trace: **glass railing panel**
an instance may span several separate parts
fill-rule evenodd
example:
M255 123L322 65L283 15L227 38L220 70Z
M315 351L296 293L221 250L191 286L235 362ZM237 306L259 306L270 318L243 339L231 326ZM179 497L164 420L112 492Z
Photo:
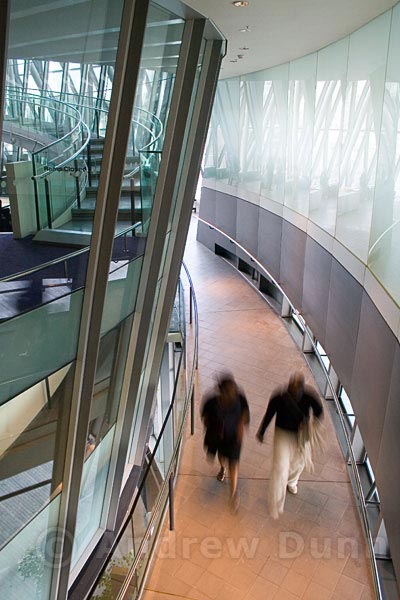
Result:
M13 489L5 499L0 499L0 520L1 524L0 535L0 552L14 536L17 532L25 526L29 520L24 509L28 508L30 517L32 517L42 509L45 505L50 497L51 489L50 483L45 483L51 475L52 463L48 462L35 468L26 470L24 474L29 481L37 481L36 484L38 487L26 491L21 487L22 481L22 477L18 474L7 478L0 481L1 497L5 496L4 491L6 490ZM39 477L45 477L42 484ZM13 519L9 519L12 513Z
M102 517L104 506L108 469L114 431L119 409L123 377L128 352L129 342L143 258L129 259L136 254L140 241L129 235L114 240L113 259L111 263L101 329L102 333L97 361L94 390L91 401L87 442L88 453L92 451L97 460L90 455L84 466L84 473L90 473L82 479L78 513L77 531L79 536L73 551L73 564L75 564L97 531L102 525Z
M4 403L0 407L0 549L6 546L20 530L28 524L35 516L54 496L62 482L74 371L74 364L65 367Z
M26 132L33 132L37 138L28 149L33 154L32 174L38 178L36 196L33 181L29 178L29 195L25 189L25 198L34 207L33 212L38 214L39 223L21 238L35 233L39 229L50 227L63 230L62 239L68 245L90 243L90 235L73 236L75 232L91 233L101 160L96 160L96 179L94 185L88 186L87 155L89 128L94 127L95 137L105 138L108 110L102 111L95 96L100 87L96 77L100 77L102 66L88 62L87 41L94 36L93 10L102 26L96 33L96 48L107 65L107 70L113 73L115 62L123 0L107 0L100 5L94 0L89 0L82 9L80 16L81 24L79 41L72 41L69 20L66 13L69 9L59 5L53 12L42 7L39 12L24 15L21 19L15 17L12 5L10 24L10 40L17 38L25 39L24 32L33 30L42 16L48 20L48 27L57 31L57 35L69 40L70 47L62 49L67 53L59 61L43 61L44 73L34 73L36 61L29 60L21 61L21 69L30 74L24 79L10 76L9 80L33 87L34 94L16 89L10 90L6 113L6 121L12 126L24 127ZM107 79L107 93L109 98L112 90L112 77ZM85 90L86 94L76 93L76 90ZM38 82L39 78L44 78L40 86ZM67 62L73 57L76 63ZM72 233L67 237L65 230Z
M160 488L159 476L152 466L147 475L146 481L136 502L134 513L129 521L106 569L92 598L102 598L106 592L110 600L117 598L123 584L134 562L150 521L152 513ZM144 555L143 560L129 587L130 593L137 594L139 587L138 575L144 571L146 559ZM157 527L153 532L154 537L157 538ZM164 506L167 496L164 492L163 497Z
M28 233L44 227L52 227L57 224L56 220L76 201L76 190L85 187L86 165L83 159L83 151L79 154L80 150L88 143L88 131L80 120L80 112L75 108L57 100L24 92L15 88L7 88L6 95L13 101L7 107L11 109L13 102L19 106L17 124L14 124L14 110L6 110L5 121L5 130L13 133L15 145L24 143L24 138L28 137L27 147L31 152L31 177L27 180L24 172L20 173L18 166L14 167L14 200L11 204L14 221L23 219L28 207L36 213L35 221ZM27 108L32 118L27 121ZM71 219L71 215L67 213L64 220ZM25 203L22 202L21 194L25 194ZM17 237L24 237L25 233ZM72 176L75 181L71 183Z
M148 538L143 552L137 568L129 584L123 597L124 600L137 600L140 596L140 591L143 584L146 571L149 561L158 538L158 536L162 522L163 514L163 510L167 503L168 499L168 488L166 487L163 491L160 500L160 507L154 520L152 529Z
M160 442L155 453L155 461L154 468L158 469L160 477L165 480L173 454L174 448L174 422L173 413L171 412L166 420Z
M168 498L169 487L166 478L170 468L174 474L177 468L178 454L174 454L183 431L184 408L188 407L190 385L193 381L197 346L196 336L197 324L189 340L186 364L190 364L188 376L185 370L182 354L178 364L171 410L163 415L163 424L155 444L151 442L152 454L148 445L143 469L132 513L125 525L121 537L91 598L117 598L124 586L124 598L134 599L138 598L148 564L156 542ZM189 286L185 286L186 303L188 303ZM194 311L194 323L197 323L197 312Z
M111 454L112 446L115 430L115 425L108 432L99 444L95 447L95 443L91 438L89 433L86 448L86 454L81 483L81 487L71 562L72 567L75 565L78 559L91 540L101 524L103 505Z
M169 333L179 334L180 336L181 330L181 314L180 297L179 290L181 286L179 281L178 288L177 293L176 293L174 302L171 314L169 325L169 330L168 328Z
M146 237L148 232L153 204L155 191L158 178L159 168L161 160L161 152L151 151L144 151L139 153L140 155L140 206L139 213L142 232Z
M187 379L188 371L184 366L182 357L176 381L174 407L174 431L178 432L181 425L184 415L185 403L187 395L188 389L188 383ZM188 349L182 350L187 353L187 358L190 354L190 348L187 352ZM185 342L186 345L186 339Z
M143 246L136 251L144 253L144 244L149 226L160 159L160 154L153 151L150 160L150 188L142 200L139 161L139 151L144 149L136 146L135 131L142 131L136 138L142 143L149 144L154 136L149 126L148 109L139 89L134 103L138 108L134 112L125 158L125 174L122 182L116 232L118 232L122 222L128 219L137 222L141 221L143 230L140 234ZM101 341L104 351L104 356L108 356L112 363L124 338L130 332L120 330L116 323L121 317L134 310L142 261L127 261L122 254L118 259L119 263L111 264L105 308L102 318L102 332L106 332ZM183 33L184 21L162 8L150 3L145 32L144 49L141 60L140 70L143 74L146 69L153 70L155 87L165 71L174 72L177 62L175 56L171 61L169 47L172 41L176 41L177 50L174 54L178 55ZM96 393L91 400L90 428L95 427L100 433L96 433L96 443L107 424L103 410L99 420L96 415ZM111 368L106 383L106 395L111 394L114 413L118 412L120 395L113 392L116 374ZM146 51L157 42L157 67L153 59ZM126 345L118 361L119 365L124 368L127 350ZM104 490L100 490L99 495L104 501ZM84 544L76 552L76 561ZM161 95L158 101L162 102L166 99ZM98 360L97 371L102 367ZM80 504L84 499L81 493Z
M134 209L136 219L142 222L143 233L146 237L149 227L155 189L157 182L163 142L163 134L168 116L177 65L183 33L184 21L169 11L151 2L149 6L144 41L144 51L141 58L140 73L135 99L132 123L125 161L125 173L121 193L121 208L125 199ZM151 47L157 44L157 67L152 56ZM163 84L167 72L169 77L169 86ZM176 49L171 57L170 47L173 42Z
M4 267L4 278L0 280L0 321L4 321L43 305L62 298L84 287L89 253L86 248L70 253L64 257L65 248L54 246L50 247L40 246L41 252L39 256L44 264L40 267L35 267L35 256L28 253L31 247L30 242L19 241L13 247L15 255ZM125 280L126 287L132 292L132 285L138 265L133 266L132 261L143 254L144 244L144 239L135 235L135 226L122 229L115 238L112 253L112 260L110 266L110 280ZM116 314L116 323L126 317L133 308L131 307L135 300L135 296L130 297L125 299L123 312ZM29 268L18 276L11 273L20 270L15 265L19 263ZM23 253L27 251L28 257Z
M2 598L9 600L20 600L24 598L31 598L37 600L49 600L53 573L54 546L51 542L51 535L57 526L61 495L59 494L41 511L0 551L0 586Z
M75 359L78 339L83 298L83 291L79 290L56 299L44 305L0 324L0 355L2 363L2 368L0 372L0 404L6 401L27 389L51 373Z
M120 541L106 570L100 581L98 586L92 598L100 600L105 598L112 600L116 599L121 585L127 574L129 566L134 558L135 554L133 539L132 527L128 526L124 531Z
M123 320L134 311L138 291L138 287L143 261L143 256L131 261L123 259L111 264L112 269L109 274L107 290L102 323L102 334L110 330Z

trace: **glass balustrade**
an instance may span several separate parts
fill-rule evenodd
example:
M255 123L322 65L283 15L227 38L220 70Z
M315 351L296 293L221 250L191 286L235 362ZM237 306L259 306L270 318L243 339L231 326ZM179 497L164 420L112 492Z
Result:
M178 462L178 452L191 394L197 354L197 313L195 309L195 329L185 340L187 353L185 362L181 353L175 379L173 396L166 412L163 416L162 426L156 436L156 442L151 444L152 451L146 454L145 467L139 483L137 495L130 515L121 531L111 556L92 593L91 598L96 599L104 598L115 599L124 591L123 597L133 600L139 597L142 585L168 500L169 482L169 475L175 472ZM193 296L190 290L190 279L188 286L186 273L182 271L181 291L177 293L177 301L180 306L179 314L184 321L188 317L186 310ZM185 328L181 322L181 329Z
M76 533L74 539L71 563L73 568L76 562L93 537L100 525L101 521L104 497L111 455L112 443L115 431L115 424L95 447L94 433L89 433L82 476L79 506L77 516Z
M68 427L71 404L71 393L75 364L71 363L0 406L0 560L7 553L12 541L49 503L61 491L66 447L66 434Z
M53 558L55 550L54 546L60 502L60 493L32 519L8 544L0 553L0 585L2 597L8 600L19 600L23 598L30 598L34 600L43 600L49 598L53 574Z

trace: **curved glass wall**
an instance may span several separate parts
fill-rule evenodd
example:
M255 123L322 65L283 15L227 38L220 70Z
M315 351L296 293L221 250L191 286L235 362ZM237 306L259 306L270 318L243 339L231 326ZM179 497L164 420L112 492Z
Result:
M174 328L178 327L182 332L187 324L189 303L194 301L194 330L187 336L183 335L181 339L182 343L176 357L165 361L168 368L167 382L163 381L163 373L158 388L167 388L157 392L163 397L159 398L145 462L145 467L139 482L139 491L131 511L121 532L113 546L112 552L89 596L94 599L106 597L112 599L117 598L125 590L122 597L133 599L139 598L159 530L169 498L169 482L173 483L178 468L180 447L191 395L193 389L198 349L198 339L197 335L198 318L196 300L189 275L182 270L177 295L175 308L177 313ZM171 355L173 343L165 346L166 359L169 351Z
M107 512L106 486L108 469L111 456L115 421L118 414L122 382L128 351L128 341L133 319L129 317L134 311L148 233L151 221L153 202L162 155L165 123L168 116L184 27L184 20L154 3L150 3L145 30L143 51L140 64L140 75L135 98L130 137L125 158L125 172L122 182L120 200L120 212L126 202L134 214L133 221L140 223L131 236L127 236L119 242L120 254L113 253L102 321L103 332L128 317L113 345L110 342L110 332L102 336L100 354L107 355L108 365L115 365L108 375L107 392L114 419L110 419L110 410L106 403L99 409L99 403L95 393L92 398L89 430L87 436L87 443L93 447L99 458L95 460L88 455L85 460L77 518L77 527L81 533L74 541L72 561L73 566L98 529L104 527L104 516ZM148 127L151 110L155 111L154 117L160 126L154 130ZM143 424L135 418L132 434ZM153 328L151 324L147 339L147 349L150 343ZM144 127L137 126L140 119L146 123ZM115 231L117 236L120 225L117 220ZM154 308L157 304L158 293L155 295ZM93 497L93 502L87 501L88 495ZM101 361L96 369L101 368Z
M161 289L172 269L167 257L178 244L171 233L185 207L181 206L177 190L183 187L186 166L199 158L187 139L196 98L200 108L216 80L223 43L219 33L199 14L178 2L142 3L89 0L77 12L74 0L20 12L17 0L11 2L1 165L1 191L7 190L7 216L3 212L5 195L0 206L0 356L3 366L0 377L0 587L8 597L65 598L72 591L83 566L106 529L113 528L125 511L127 477L132 490L142 466L147 439L139 446L134 470L124 469L131 438L139 431L144 437L153 406L152 389L139 384L150 371L156 381L160 367L151 353L155 347L162 352L168 327L166 310L173 305L175 291ZM167 183L176 191L173 199L160 192L160 214L165 211L165 230L147 245L147 238L155 223L153 204L163 159L168 173L176 152L185 157ZM174 152L163 154L164 137L173 95L178 110L170 114L176 117L185 139L173 137ZM156 463L161 474L169 458L174 431L171 418ZM204 31L215 52L207 54L207 86L197 86L204 57L199 48ZM184 31L188 42L185 46L186 58L197 53L198 63L181 59L179 66L183 92L174 88ZM160 278L154 289L142 272L146 259ZM184 398L176 403L175 425L181 419ZM157 311L160 304L166 312L161 324ZM108 143L115 151L104 154ZM141 54L137 45L143 33ZM137 302L145 296L146 308ZM190 113L182 119L182 108Z
M101 161L96 165L92 183L88 181L92 139L105 134L106 122L97 119L97 131L93 132L94 113L82 108L76 100L85 96L88 106L95 106L102 85L101 95L110 98L123 5L122 0L98 2L94 0L84 3L77 12L75 3L68 1L56 7L44 5L33 11L21 13L17 2L11 2L6 98L4 108L3 140L12 150L2 172L7 178L12 229L2 233L0 241L0 355L2 362L0 382L0 587L4 596L11 599L24 597L49 598L54 583L52 534L58 525L65 486L65 464L72 407L73 385L93 219L94 206L82 213L84 201L96 197ZM107 475L109 456L106 451L111 442L117 414L113 395L106 393L123 327L134 309L140 264L134 261L139 256L126 236L115 240L109 276L110 280L95 391L95 408L91 417L90 442L96 433L96 443L87 445L88 466L84 469L85 510L90 511L92 524L98 518L103 500L101 494L93 498L93 486L101 490ZM83 544L91 529L83 526L85 515L80 515L78 543ZM59 237L34 239L39 232L50 229ZM126 291L121 293L121 280L126 284ZM41 59L31 59L32 52ZM51 60L56 54L61 62ZM130 225L125 222L118 231Z
M204 172L205 184L213 187L216 181L228 185L227 191L234 194L237 188L245 190L245 199L265 207L281 204L304 216L334 237L367 266L395 301L400 304L400 280L398 276L400 261L400 172L399 168L400 126L399 94L400 74L398 59L400 32L400 4L347 37L317 52L274 68L219 82L205 155ZM282 209L276 206L279 215Z

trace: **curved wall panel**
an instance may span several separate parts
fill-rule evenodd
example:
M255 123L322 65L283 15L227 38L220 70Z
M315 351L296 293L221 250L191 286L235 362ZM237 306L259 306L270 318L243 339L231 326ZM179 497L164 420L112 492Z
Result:
M239 243L263 265L278 282L292 303L305 318L314 334L324 347L341 382L351 398L361 432L376 478L393 560L399 580L400 576L400 546L398 500L400 496L400 480L397 475L400 458L400 346L398 340L363 287L335 257L305 232L280 216L240 198L203 187L200 206L200 217L221 230ZM218 231L199 221L197 239L214 251L217 244L234 253L236 246ZM233 224L244 218L251 223L251 239L237 238ZM225 230L225 222L230 224L229 230ZM230 212L224 217L223 211Z
M299 219L305 223L303 230L308 231L311 226L357 259L373 284L377 279L399 308L400 304L400 168L400 64L399 60L400 8L398 4L350 35L318 51L285 64L239 77L221 80L218 85L204 161L204 179L208 186L245 198L255 205L264 207L281 216L291 213L297 224ZM229 233L234 234L232 215L218 215L223 208L216 205L217 218L229 219L231 226ZM240 216L235 226L245 228L246 212L243 221ZM290 265L283 258L283 278ZM296 286L293 277L288 277L288 284ZM299 300L300 289L292 291ZM399 317L395 334L399 332Z

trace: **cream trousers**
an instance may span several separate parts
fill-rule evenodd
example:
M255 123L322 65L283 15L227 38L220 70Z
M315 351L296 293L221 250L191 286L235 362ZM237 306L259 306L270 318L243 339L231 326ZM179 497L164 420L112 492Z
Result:
M274 446L273 463L270 484L268 490L268 505L271 516L276 519L283 513L287 487L287 485L296 486L299 478L305 466L305 458L304 453L300 450L298 442L298 434L295 432L275 427L274 438Z

